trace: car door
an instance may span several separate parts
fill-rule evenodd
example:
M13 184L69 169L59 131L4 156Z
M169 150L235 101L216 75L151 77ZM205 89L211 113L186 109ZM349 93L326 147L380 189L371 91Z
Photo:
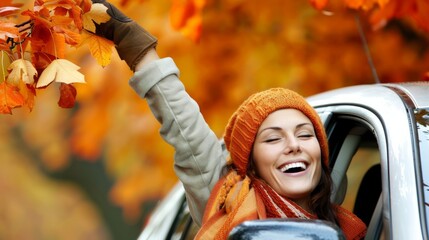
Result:
M311 105L316 108L324 121L329 138L331 153L332 174L335 185L334 200L351 210L361 201L357 189L355 196L352 189L359 188L367 194L373 186L360 187L364 179L364 174L377 171L367 168L377 164L376 160L372 161L372 154L367 153L367 149L378 151L380 165L373 168L380 168L382 194L373 211L368 228L368 239L384 238L389 239L428 239L427 203L427 179L425 170L420 169L427 163L427 141L427 109L429 105L428 91L429 87L428 83L416 83L412 84L384 84L352 86L321 93L307 98ZM371 215L371 208L363 207L367 215ZM363 199L365 206L370 200ZM421 122L420 127L416 122L416 118ZM356 210L359 216L366 217ZM352 180L352 176L356 177L357 181ZM370 183L378 183L374 179Z

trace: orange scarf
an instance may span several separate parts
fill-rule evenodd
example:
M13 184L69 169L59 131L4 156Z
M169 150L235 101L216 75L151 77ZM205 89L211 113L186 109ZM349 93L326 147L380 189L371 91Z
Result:
M218 182L213 190L207 205L203 220L203 224L195 239L211 239L222 240L227 239L229 232L236 226L244 221L249 220L272 218L295 218L316 219L316 216L307 212L295 203L282 197L278 194L270 187L261 181L256 179L252 180L247 176L243 179L234 171L230 171L227 175ZM362 239L366 233L366 226L361 220L352 213L338 205L337 210L337 217L340 227L343 231L347 239Z

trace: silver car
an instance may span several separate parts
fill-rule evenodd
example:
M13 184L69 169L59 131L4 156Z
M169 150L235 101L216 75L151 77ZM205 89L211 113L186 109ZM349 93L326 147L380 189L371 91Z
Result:
M332 168L332 177L334 184L333 201L351 210L367 224L368 228L366 239L428 239L429 215L429 81L399 84L381 84L354 86L334 90L312 96L307 99L317 111L324 123L330 144L330 164ZM153 212L149 221L140 235L139 240L152 239L193 239L198 229L191 219L187 206L183 188L179 183ZM279 234L284 239L318 239L324 234L335 233L322 239L342 239L343 235L339 229L323 221L277 220L259 220L245 223L233 230L231 239L263 239L270 234ZM330 228L325 231L323 227Z

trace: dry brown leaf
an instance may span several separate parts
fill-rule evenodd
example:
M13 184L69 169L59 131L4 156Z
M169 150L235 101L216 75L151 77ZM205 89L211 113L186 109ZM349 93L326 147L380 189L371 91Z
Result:
M91 9L90 11L84 14L83 15L83 23L84 29L88 29L87 30L95 33L96 29L94 22L98 24L106 22L110 19L110 17L107 13L107 6L106 8L103 4L95 3L97 4L92 4Z
M60 82L68 84L73 83L85 83L84 75L77 71L80 67L69 61L65 59L56 59L50 63L48 67L43 71L37 83L36 87L39 88L49 85L52 81Z
M29 60L19 59L14 61L9 65L8 70L8 71L12 71L8 74L7 82L15 86L18 86L21 81L22 81L27 84L33 84L34 82L34 77L37 76L37 71Z
M58 102L58 105L63 108L72 108L75 104L75 103L77 92L74 86L70 84L67 84L61 83L60 88L60 98Z

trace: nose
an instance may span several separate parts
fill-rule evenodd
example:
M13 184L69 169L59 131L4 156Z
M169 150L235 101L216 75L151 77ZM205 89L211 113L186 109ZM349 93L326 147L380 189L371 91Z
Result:
M285 142L284 153L286 154L297 153L301 151L300 146L299 139L295 136L289 136Z

